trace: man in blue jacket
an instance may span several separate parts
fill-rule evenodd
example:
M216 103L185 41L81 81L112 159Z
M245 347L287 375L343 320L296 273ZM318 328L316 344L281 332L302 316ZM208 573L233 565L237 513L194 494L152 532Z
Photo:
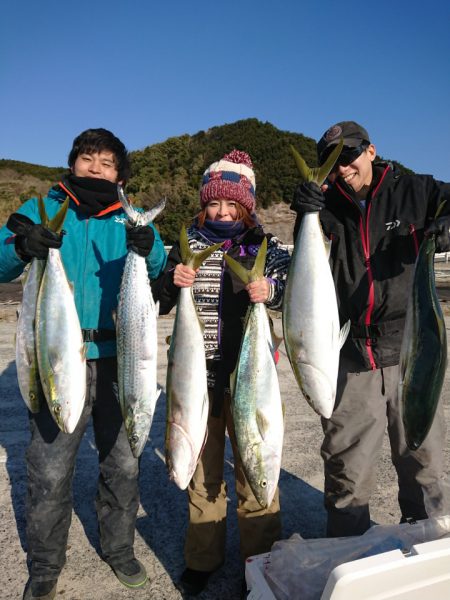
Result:
M24 595L25 600L50 600L55 597L58 577L66 560L66 547L72 511L72 481L77 451L91 415L99 457L99 477L96 504L102 555L120 581L128 587L137 588L145 584L147 576L144 566L135 558L133 549L135 525L139 502L139 462L132 454L124 426L117 395L117 371L115 329L112 315L115 308L128 247L146 258L149 276L152 280L162 273L166 263L166 255L162 240L153 225L131 228L125 227L126 217L117 196L117 183L125 184L130 172L129 157L124 144L106 129L88 129L75 138L68 160L70 171L43 199L49 219L57 213L66 197L71 199L64 225L65 236L57 235L40 224L37 198L25 202L0 231L0 282L6 282L18 277L33 257L46 258L49 248L59 248L68 279L73 283L75 302L86 347L87 373L85 406L75 431L69 435L59 430L45 403L38 414L30 414L31 441L26 454L28 478L28 489L26 506L28 557L31 563L30 576Z
M323 189L311 182L299 184L291 206L298 214L295 227L295 236L305 212L319 212L323 232L332 241L330 261L336 288L341 324L351 320L350 333L341 351L335 406L330 419L322 419L324 438L321 451L324 462L325 480L325 504L328 514L327 535L333 537L363 534L370 526L369 501L374 487L375 463L387 427L391 448L392 460L398 476L399 492L398 497L402 521L422 519L447 514L449 508L448 485L444 469L445 424L442 402L426 440L417 451L409 451L406 444L398 392L399 360L407 303L418 248L426 233L436 233L437 252L450 252L450 184L437 181L430 175L398 174L390 164L376 161L377 152L366 129L353 121L342 121L329 128L317 143L318 162L321 166L343 137L344 147ZM444 202L441 217L435 218L438 208Z

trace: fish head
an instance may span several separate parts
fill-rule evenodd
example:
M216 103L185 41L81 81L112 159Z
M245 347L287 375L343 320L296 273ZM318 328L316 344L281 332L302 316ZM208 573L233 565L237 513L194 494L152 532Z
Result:
M194 445L186 431L175 423L169 423L168 438L166 442L166 461L170 479L173 480L180 489L186 489L192 477L195 470L198 458L198 454L195 450Z

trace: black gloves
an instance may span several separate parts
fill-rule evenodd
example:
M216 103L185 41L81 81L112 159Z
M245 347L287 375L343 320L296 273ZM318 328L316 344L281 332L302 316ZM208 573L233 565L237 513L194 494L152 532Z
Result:
M15 241L15 245L16 251L22 260L29 261L33 258L45 259L48 255L49 248L60 248L62 244L62 235L54 232L40 224L36 224L28 217L19 213L13 213L9 218L7 222L7 226L12 232L16 234Z
M126 235L127 247L135 252L140 256L147 257L150 253L154 243L154 232L152 227L147 225L141 226L132 226L126 223Z
M310 212L316 212L321 210L325 205L325 198L319 186L313 182L304 182L298 186L294 192L293 200L291 204L291 209L295 211L300 215Z
M439 253L446 252L450 252L450 214L445 216L439 217L431 223L430 227L426 230L425 235L429 235L436 234L436 252Z

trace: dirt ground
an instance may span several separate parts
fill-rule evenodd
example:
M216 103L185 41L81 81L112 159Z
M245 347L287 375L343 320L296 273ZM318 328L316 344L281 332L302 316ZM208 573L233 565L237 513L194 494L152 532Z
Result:
M174 585L183 569L183 544L187 518L186 495L168 480L163 459L164 454L166 345L165 339L172 329L173 317L159 319L159 354L161 358L157 378L163 390L159 399L148 443L142 457L141 472L141 503L136 526L136 554L147 567L150 580L142 590L130 591L121 586L100 556L94 503L97 473L97 457L91 428L86 432L79 452L73 486L74 507L66 565L60 577L57 600L122 600L129 599L176 600L182 597ZM20 600L27 578L25 523L24 507L26 478L24 455L29 437L26 408L18 392L14 359L14 339L16 312L20 298L20 283L0 284L0 551L2 559L0 574L0 600ZM325 512L323 508L323 486L322 463L319 452L322 437L319 418L300 396L282 344L280 351L279 373L282 397L286 405L286 427L280 489L284 539L297 532L304 537L323 537L325 529ZM207 590L198 600L238 600L243 568L239 556L231 450L228 444L226 452L225 469L229 500L227 551L226 564L211 579ZM386 438L381 454L376 462L377 486L371 502L372 519L378 523L397 523L399 519L396 478L390 460L388 443ZM450 277L437 274L439 291L446 316L447 335L450 341ZM446 406L446 418L449 418L450 374L448 369L443 395ZM446 466L449 473L449 443L446 447ZM281 319L276 319L276 330L281 334Z

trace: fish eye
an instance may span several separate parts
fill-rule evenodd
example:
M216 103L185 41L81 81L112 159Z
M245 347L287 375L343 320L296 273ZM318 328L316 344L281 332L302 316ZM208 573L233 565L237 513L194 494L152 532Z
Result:
M264 479L260 482L260 484L262 488L266 488L267 486L267 481L268 480Z

